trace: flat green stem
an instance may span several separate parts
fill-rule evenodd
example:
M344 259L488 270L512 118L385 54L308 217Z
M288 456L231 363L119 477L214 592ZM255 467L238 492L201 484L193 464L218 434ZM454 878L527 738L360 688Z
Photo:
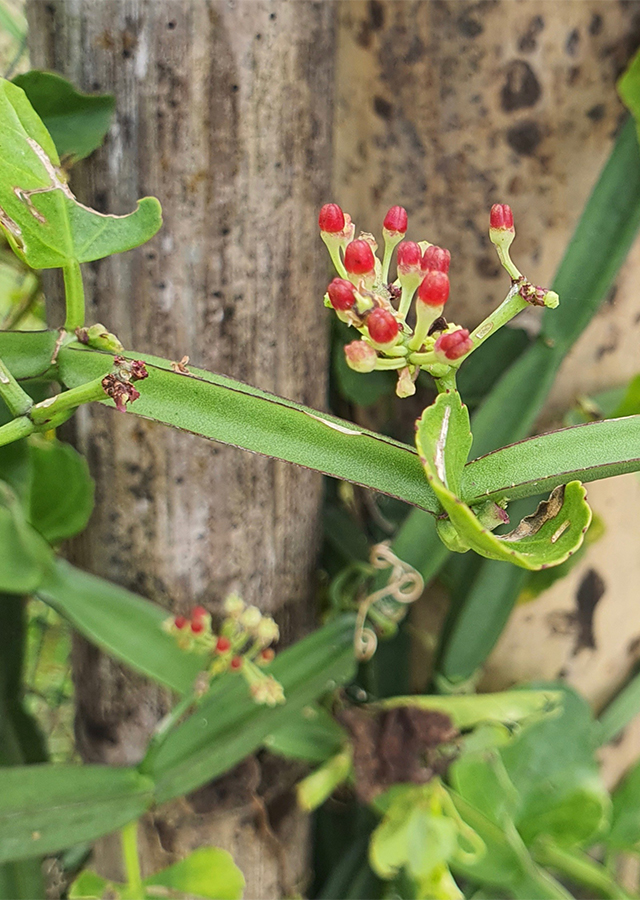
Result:
M73 261L63 267L66 309L65 330L69 332L74 332L76 328L83 327L85 319L85 304L84 291L81 270L78 262Z
M138 824L136 819L121 829L121 836L123 860L128 889L128 896L133 900L144 900L144 891L141 874L137 842L137 830Z
M0 427L0 447L10 444L27 436L35 431L35 427L32 421L26 416L21 416Z
M600 896L614 900L625 900L633 896L622 890L611 877L607 870L584 854L576 851L571 851L560 848L549 839L540 839L533 847L532 854L537 862L545 867L549 867L561 873L573 881L590 889Z
M33 404L33 400L22 388L0 358L0 396L5 403L12 416L16 417L26 415L29 411Z
M376 371L390 370L394 370L402 368L407 365L407 361L405 357L391 358L393 359L383 358L379 358L376 363L375 368Z

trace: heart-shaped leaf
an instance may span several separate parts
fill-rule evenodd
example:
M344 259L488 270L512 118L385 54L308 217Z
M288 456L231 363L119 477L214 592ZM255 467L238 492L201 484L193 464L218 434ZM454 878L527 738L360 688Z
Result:
M13 82L25 92L29 101L49 132L55 144L59 156L72 163L89 155L102 144L111 121L115 106L115 98L110 94L89 95L77 91L69 81L54 73L32 70L14 78Z
M15 252L32 268L55 268L95 260L136 247L150 239L161 226L160 203L154 198L143 198L133 213L123 216L101 214L79 203L67 184L53 140L21 89L8 81L0 79L0 158L3 162L0 177L0 225Z
M0 482L0 591L11 594L31 593L41 584L52 561L53 555L47 543L27 522L19 501L13 492L4 482Z
M578 481L556 487L547 501L541 502L536 512L522 520L515 530L504 536L494 535L490 529L459 496L459 481L468 450L469 415L456 391L450 391L439 395L434 404L426 409L416 424L416 445L429 483L449 517L450 529L456 529L447 542L452 549L462 550L470 548L486 558L509 561L525 569L541 569L561 563L580 547L591 520L591 511L585 499L586 491Z

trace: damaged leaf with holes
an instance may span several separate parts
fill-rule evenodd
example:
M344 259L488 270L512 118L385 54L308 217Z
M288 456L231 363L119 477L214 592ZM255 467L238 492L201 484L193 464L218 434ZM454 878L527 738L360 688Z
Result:
M591 520L591 511L586 501L586 491L578 480L556 487L548 499L542 502L534 513L522 520L514 530L504 535L495 535L491 531L505 521L503 507L490 501L473 509L460 499L460 481L472 440L468 410L463 404L457 391L448 391L439 395L434 403L424 411L416 426L416 444L428 481L442 505L445 515L438 519L439 536L450 549L463 553L470 548L486 558L506 561L530 570L542 569L562 563L581 546Z
M150 239L162 225L160 205L155 198L142 198L134 212L124 216L106 215L95 211L78 202L67 183L54 142L21 88L5 80L0 80L0 157L2 164L0 171L0 227L17 255L33 269L61 268L73 262L81 263L95 260L136 247Z

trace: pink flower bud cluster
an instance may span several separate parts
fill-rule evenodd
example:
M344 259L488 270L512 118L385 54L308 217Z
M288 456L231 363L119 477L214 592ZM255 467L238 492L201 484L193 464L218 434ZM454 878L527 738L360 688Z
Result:
M419 368L425 368L437 377L443 376L450 368L474 349L474 340L468 330L447 323L442 314L450 294L449 270L452 256L447 249L424 242L418 243L406 239L408 216L403 206L392 206L383 220L384 253L382 259L377 255L377 242L371 234L361 234L356 238L352 219L336 203L328 203L320 209L319 222L322 238L328 248L339 274L328 286L324 304L332 307L340 319L360 332L360 338L345 345L346 363L357 372L366 373L377 369L398 370L398 396L409 396L413 391ZM512 210L505 204L496 204L490 209L490 238L499 247L507 247L515 234ZM395 250L397 278L389 277L389 266ZM413 328L407 321L414 302L415 315Z
M193 608L189 616L175 615L163 621L162 629L175 638L181 649L208 655L212 658L207 671L209 679L227 672L240 672L248 684L252 695L257 702L272 706L284 702L284 694L280 683L262 669L274 660L275 654L271 645L279 639L279 629L272 617L263 615L257 607L247 605L236 595L230 595L224 603L225 617L222 621L218 633L213 631L211 616L205 608L200 606Z

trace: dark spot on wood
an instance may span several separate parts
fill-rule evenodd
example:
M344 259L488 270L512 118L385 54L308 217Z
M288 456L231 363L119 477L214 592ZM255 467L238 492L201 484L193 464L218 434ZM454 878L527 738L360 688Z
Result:
M601 121L604 117L606 113L606 109L605 104L601 103L595 105L588 110L586 114L588 118L595 123Z
M457 27L460 34L465 37L470 38L474 38L483 33L484 27L481 22L467 13L460 16L457 22Z
M576 83L581 71L579 66L573 66L568 70L567 77L567 82L568 86L572 86Z
M609 306L614 306L618 292L618 285L614 284L607 294L605 301Z
M407 706L376 712L353 708L343 711L339 717L342 724L350 731L354 749L354 769L357 795L364 802L369 802L396 783L409 782L420 784L427 782L437 775L443 775L455 753L449 745L458 734L449 717L441 713Z
M580 40L580 35L578 29L573 29L569 34L565 45L565 49L567 54L571 56L575 56L577 52Z
M596 645L593 629L593 621L595 609L605 592L605 583L595 569L589 569L580 583L576 596L576 606L575 619L577 627L576 641L573 651L574 657L581 650L586 648L595 649Z
M627 654L635 658L636 657L640 656L640 634L630 641L627 647Z
M506 140L510 147L517 153L524 156L533 156L542 139L542 133L540 127L535 121L527 120L516 125L509 129L506 134Z
M272 21L276 20L277 16L275 12L272 12L271 14L270 12L269 19Z
M538 15L532 18L527 29L518 42L518 47L521 52L530 52L536 49L537 45L537 37L544 28L544 20L542 16Z
M260 783L260 766L255 756L250 756L219 778L209 782L186 796L186 800L195 813L206 814L215 811L218 815L224 810L236 809L249 804Z
M167 23L167 29L171 30L175 29L177 24L175 20L172 20Z
M506 112L512 112L520 109L532 107L539 99L541 95L541 86L531 66L525 60L515 60L508 64L506 72L506 78L501 91L501 107Z
M567 668L563 667L558 672L556 677L558 680L562 680L566 678L567 677L569 673Z
M476 258L475 265L476 271L482 278L493 279L498 277L501 272L501 267L496 257L492 255L485 255Z
M256 33L255 38L258 42L259 41L262 39L262 34L260 33Z
M373 107L376 114L383 119L388 120L393 116L393 107L391 103L378 95L375 95L373 102Z
M368 8L369 23L372 30L379 30L383 28L385 19L385 9L383 4L378 0L370 0Z
M591 21L589 25L589 31L590 35L595 36L599 35L602 31L603 25L603 20L601 15L597 13L593 13Z
M617 338L613 337L608 343L600 345L597 349L595 355L596 360L600 360L606 355L610 354L616 350L618 345Z
M165 852L172 853L176 850L176 829L159 816L153 818L153 825L159 841L162 848Z

